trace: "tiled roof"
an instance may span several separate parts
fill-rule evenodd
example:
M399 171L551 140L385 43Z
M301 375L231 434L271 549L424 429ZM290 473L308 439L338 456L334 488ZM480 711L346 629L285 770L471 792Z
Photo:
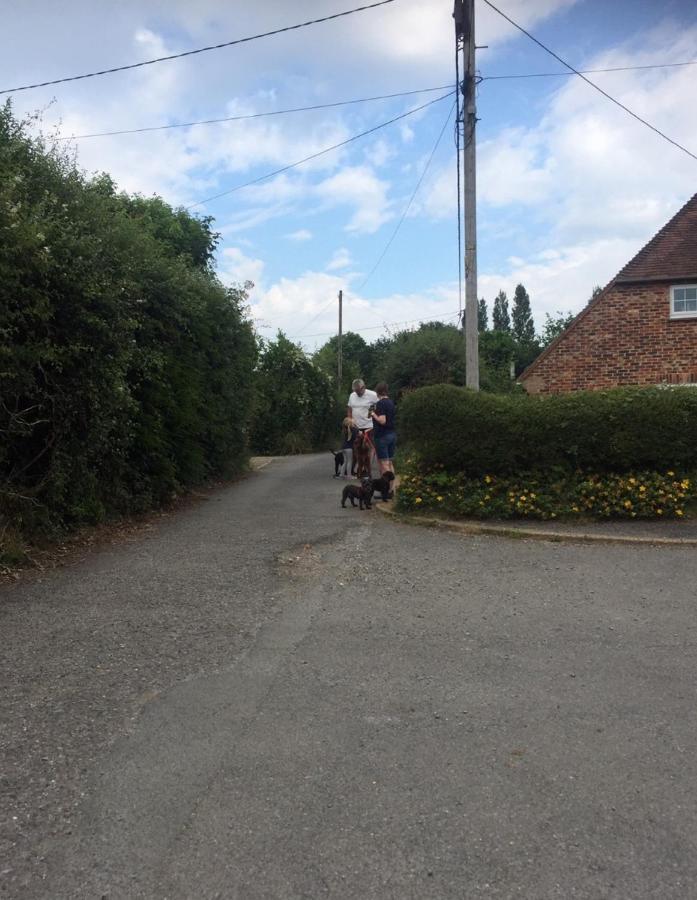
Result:
M693 279L697 278L697 194L695 194L682 208L639 252L619 273L614 280L617 283L643 281Z

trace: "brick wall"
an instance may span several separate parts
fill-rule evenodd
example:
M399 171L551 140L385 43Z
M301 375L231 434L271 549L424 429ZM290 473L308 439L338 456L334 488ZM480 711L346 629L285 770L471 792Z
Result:
M607 388L622 385L649 385L665 383L697 383L697 318L671 320L669 316L669 283L636 285L616 285L608 289L581 317L550 351L539 360L522 383L530 393L555 392Z

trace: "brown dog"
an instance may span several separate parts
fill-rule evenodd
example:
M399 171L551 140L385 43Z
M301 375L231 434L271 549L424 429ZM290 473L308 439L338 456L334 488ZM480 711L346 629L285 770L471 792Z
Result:
M377 479L372 479L373 492L380 493L382 502L386 502L393 498L392 483L396 477L392 471L386 471Z
M354 441L353 448L353 454L356 470L356 476L361 479L366 478L370 478L371 472L371 456L373 447L369 431L359 431Z
M373 488L371 478L364 478L360 485L346 485L343 490L341 504L342 508L345 508L346 499L350 499L352 507L355 507L355 500L358 499L360 509L371 509L371 501L373 493Z

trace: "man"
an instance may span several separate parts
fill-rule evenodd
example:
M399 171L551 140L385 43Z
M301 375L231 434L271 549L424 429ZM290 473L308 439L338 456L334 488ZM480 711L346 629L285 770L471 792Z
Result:
M355 379L352 383L352 392L349 397L346 415L354 420L355 426L361 431L368 431L373 429L373 421L368 412L371 405L375 405L378 400L377 394L373 391L366 389L363 379Z
M354 425L358 429L359 435L364 437L369 447L369 456L365 456L365 467L368 471L358 472L359 476L363 474L371 477L372 460L375 450L372 439L373 421L368 410L377 403L378 398L376 392L366 389L363 379L355 379L352 383L352 392L348 401L347 416L353 419ZM354 457L357 464L359 461Z

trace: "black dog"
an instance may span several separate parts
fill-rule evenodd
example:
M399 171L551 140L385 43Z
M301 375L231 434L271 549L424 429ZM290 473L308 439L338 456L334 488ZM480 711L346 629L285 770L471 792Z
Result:
M336 451L330 451L334 457L335 469L335 477L339 477L341 468L344 464L345 459L343 451L334 452Z
M359 485L347 485L343 488L341 506L345 508L346 499L350 499L352 507L355 507L355 499L358 499L360 509L371 509L371 500L373 493L373 489L371 479L365 477Z
M382 502L386 502L393 498L393 492L391 488L391 484L394 480L395 476L393 472L389 471L385 471L380 478L372 480L372 487L375 494L380 493Z

